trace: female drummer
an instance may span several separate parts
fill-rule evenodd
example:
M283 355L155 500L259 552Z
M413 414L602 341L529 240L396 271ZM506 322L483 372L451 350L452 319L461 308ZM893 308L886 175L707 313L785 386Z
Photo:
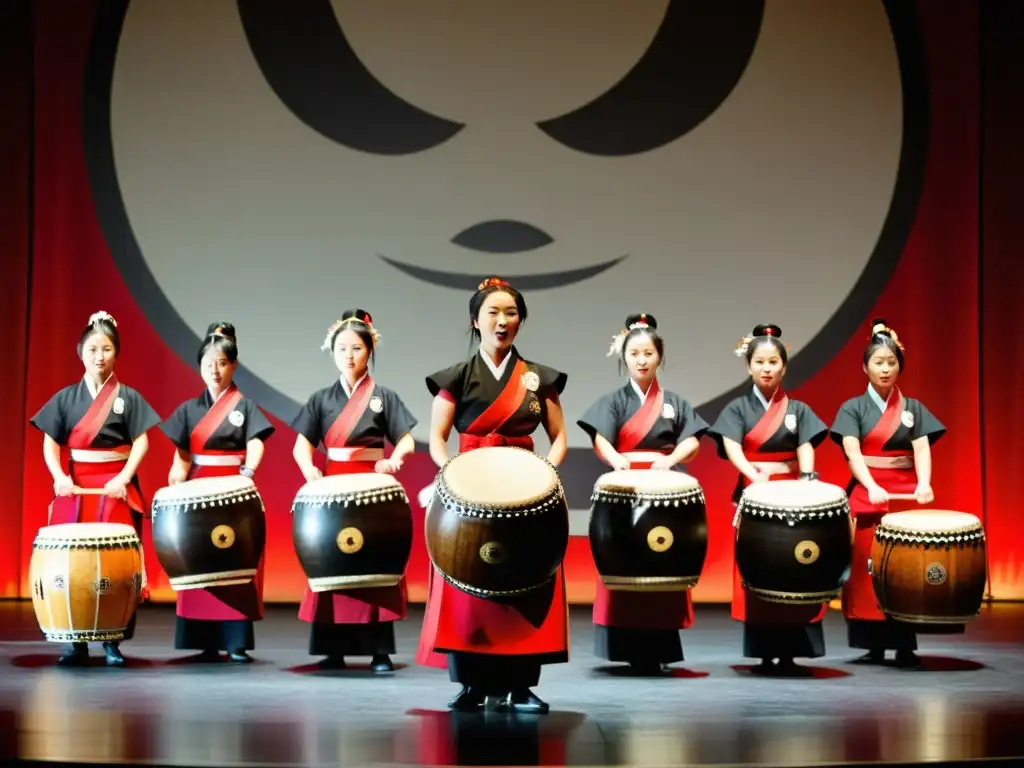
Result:
M121 523L133 526L141 540L144 505L136 472L148 449L147 431L160 422L159 417L139 393L118 381L113 369L121 347L117 322L110 314L100 311L91 316L79 340L77 351L85 369L84 380L59 390L29 422L44 433L43 458L53 478L56 498L51 508L48 524L83 522ZM88 644L73 643L70 652L59 659L58 664L69 666L84 665L88 658ZM107 665L118 666L125 664L117 641L104 642ZM61 462L61 449L64 445L69 449L69 473L64 472ZM76 494L78 489L103 489L104 495L94 496ZM136 618L132 615L124 639L132 639ZM145 591L145 571L143 566L143 596Z
M857 521L850 577L844 588L842 603L848 626L849 646L868 650L858 661L865 663L882 663L887 649L896 650L896 664L905 668L920 668L920 661L914 652L917 648L916 635L911 626L888 620L878 608L867 563L876 527L883 514L933 502L934 496L931 486L931 447L947 430L921 402L903 396L896 383L904 366L904 348L897 335L882 318L872 322L870 339L863 355L863 369L869 381L865 394L847 401L841 406L831 430L832 438L842 446L853 476L848 489L851 512ZM913 500L890 500L891 494L910 495Z
M627 317L624 330L614 337L609 356L618 355L620 372L625 365L630 380L623 386L597 400L577 423L591 437L596 454L613 469L639 469L668 470L693 459L699 450L699 440L709 427L684 398L660 387L657 374L664 357L664 341L657 331L657 320L650 314L637 314ZM659 674L664 666L684 659L679 631L693 624L692 598L689 591L671 592L632 593L611 591L598 579L593 614L596 630L595 654L608 660L628 662L636 674Z
M557 466L565 456L567 443L559 395L565 386L567 375L523 359L513 345L518 331L528 315L524 297L504 280L493 276L481 283L469 302L471 332L480 350L468 360L427 377L427 386L433 397L429 453L439 467L449 459L447 441L453 426L458 430L460 452L486 446L511 445L533 450L532 432L542 423L552 443L547 459ZM541 606L536 595L499 604L460 592L431 571L426 615L416 661L420 663L449 669L450 679L463 687L449 703L451 710L468 711L483 707L487 696L502 696L503 706L522 712L548 712L548 705L529 690L539 682L541 665L568 661L566 601L562 573L556 574L553 591ZM527 620L534 629L525 634L508 635L510 625L521 629Z
M314 451L322 440L327 452L327 475L379 472L393 474L400 470L405 459L416 447L411 433L417 422L396 393L375 383L368 370L380 338L369 313L359 309L348 310L328 330L322 349L332 354L341 377L331 386L315 392L291 424L298 434L292 454L307 483L323 476L314 462ZM309 653L326 657L318 663L323 669L344 669L346 655L371 655L371 672L381 675L395 670L389 656L395 652L394 622L405 617L407 612L407 591L404 579L396 586L331 591L316 593L307 588L299 610L299 619L311 623ZM390 458L384 458L385 439L395 446Z
M210 324L197 356L200 370L206 388L199 397L182 403L160 427L177 448L167 482L172 485L200 477L240 475L252 478L263 457L265 441L275 430L254 401L244 397L232 379L239 363L235 327L229 323ZM180 591L177 598L176 648L201 650L200 661L218 661L222 650L228 651L230 660L241 664L253 661L246 651L254 649L254 622L263 616L262 598L264 573L262 562L254 580L243 585Z
M720 458L727 458L740 473L733 498L737 504L746 485L785 479L816 479L814 468L814 451L827 435L827 427L805 403L790 399L781 387L789 357L778 325L756 325L750 336L742 338L735 354L745 358L753 383L751 391L728 403L708 433L716 441ZM762 659L753 671L760 674L789 673L795 669L794 657L813 658L824 655L824 637L821 624L826 606L804 606L769 603L745 591L738 570L734 565L732 617L744 623L744 656Z

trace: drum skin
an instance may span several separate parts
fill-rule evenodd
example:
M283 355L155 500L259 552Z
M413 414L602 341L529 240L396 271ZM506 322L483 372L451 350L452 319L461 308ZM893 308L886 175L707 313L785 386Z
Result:
M838 499L805 507L783 502L769 504L743 497L740 501L735 553L737 566L743 583L749 592L766 601L793 604L820 603L838 596L849 572L853 548L852 527L847 497L839 488ZM784 492L783 480L769 484ZM788 481L794 483L802 483L807 481Z
M562 488L552 466L543 459L521 449L502 446L483 448L453 457L439 473L435 482L436 491L428 509L425 523L428 552L436 568L449 583L468 594L489 599L499 599L529 592L550 582L564 559L569 537L568 508ZM520 503L508 502L493 504L472 501L449 487L445 479L446 469L462 457L473 457L473 462L492 455L499 464L508 451L518 451L517 462L530 462L528 456L545 466L554 482L550 493ZM517 472L509 471L508 478L514 478Z
M317 492L315 482L303 487L293 502L293 541L298 558L314 592L333 590L394 586L400 582L409 559L413 538L413 521L408 499L401 485L394 481L393 485L366 491L323 493ZM352 479L359 475L341 475L327 480Z
M950 626L963 625L979 614L983 600L987 576L985 539L980 525L973 531L952 532L947 535L940 533L889 529L885 524L886 519L897 517L894 513L884 517L875 534L869 562L875 594L882 612L896 620L917 625L916 630L923 633L950 631ZM907 515L923 515L923 511L903 514L900 520L908 520Z
M93 642L121 640L139 601L142 575L141 548L135 531L127 524L57 524L42 529L34 541L29 576L36 619L47 640L53 642Z
M697 584L706 558L707 548L707 520L705 499L699 487L693 491L670 494L624 493L607 493L596 487L593 497L589 534L595 565L604 585L610 590L627 591L675 591L686 590Z
M263 502L252 481L218 485L215 481L246 481L246 478L212 477L193 480L171 487L176 491L174 496L162 496L168 489L162 489L154 496L152 520L153 541L157 557L175 590L197 589L248 583L254 578L265 548L266 524ZM230 490L210 491L218 488L230 488Z

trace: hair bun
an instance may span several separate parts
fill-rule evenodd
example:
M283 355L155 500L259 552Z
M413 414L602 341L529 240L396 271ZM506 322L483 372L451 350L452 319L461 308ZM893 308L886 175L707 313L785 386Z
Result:
M233 340L236 340L236 331L233 324L225 322L217 322L209 324L207 331L207 336L216 335L224 336Z
M507 281L497 276L491 276L482 281L478 286L477 293L491 287L500 288L510 288L511 284Z
M372 326L372 318L369 312L362 309L356 308L344 311L340 319L343 321L348 320L356 320L362 322L368 326Z
M88 324L90 326L94 326L101 322L106 322L115 328L119 325L111 314L103 310L101 310L94 313L89 317Z
M751 334L753 337L770 336L776 338L781 338L782 334L782 329L778 325L772 324L760 324L755 326Z
M631 330L636 327L648 327L652 329L657 329L657 322L655 316L645 313L638 313L627 316L624 325L627 330Z
M884 318L874 318L871 323L871 335L883 335L892 336L892 330Z

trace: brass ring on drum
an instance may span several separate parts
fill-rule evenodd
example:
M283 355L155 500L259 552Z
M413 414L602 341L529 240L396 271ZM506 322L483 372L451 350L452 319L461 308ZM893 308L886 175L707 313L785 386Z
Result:
M795 560L804 565L810 565L816 562L820 556L820 547L813 541L809 540L805 540L798 543L794 549Z
M360 551L364 544L364 539L363 535L359 529L355 527L346 527L339 532L336 542L339 550L345 554L354 554Z
M649 548L655 552L661 553L667 551L673 546L674 540L674 536L671 530L664 526L656 526L649 531L647 535L647 541Z
M215 527L211 532L211 541L218 549L227 549L231 547L235 540L235 532L229 525L222 524Z
M490 565L499 565L506 561L507 555L505 547L499 541L490 541L483 544L479 550L479 555L482 561Z

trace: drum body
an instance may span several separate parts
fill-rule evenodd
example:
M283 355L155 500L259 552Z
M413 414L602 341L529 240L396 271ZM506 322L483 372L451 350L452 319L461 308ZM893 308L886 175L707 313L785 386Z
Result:
M707 522L705 498L698 480L684 473L643 470L622 470L602 474L597 481L593 492L589 536L596 567L605 586L610 590L629 591L677 591L689 589L698 583L707 553Z
M876 529L868 566L880 609L892 619L920 625L919 632L942 631L942 626L964 624L980 612L987 578L985 536L979 519L967 513L941 510L922 510L885 514Z
M739 503L735 555L742 583L749 592L766 601L793 604L820 603L838 596L848 576L852 556L853 526L846 494L839 486L816 481L781 480L747 486Z
M141 545L132 526L110 523L69 523L41 528L34 541L30 564L30 580L34 610L40 627L49 642L113 641L123 639L128 624L139 602L142 576Z
M412 513L405 490L393 476L383 474L368 473L329 476L308 483L300 489L292 505L294 546L312 591L395 586L401 581L411 552L413 533Z
M160 489L154 496L152 507L153 542L158 559L168 575L172 588L178 591L249 583L254 577L265 549L266 525L263 502L252 480L240 475L200 478Z
M453 456L442 468L435 481L435 493L428 509L425 523L428 552L433 563L445 579L456 588L475 596L493 600L525 593L549 583L562 563L568 544L568 510L562 486L554 468L547 460L521 448L499 446L481 448Z

